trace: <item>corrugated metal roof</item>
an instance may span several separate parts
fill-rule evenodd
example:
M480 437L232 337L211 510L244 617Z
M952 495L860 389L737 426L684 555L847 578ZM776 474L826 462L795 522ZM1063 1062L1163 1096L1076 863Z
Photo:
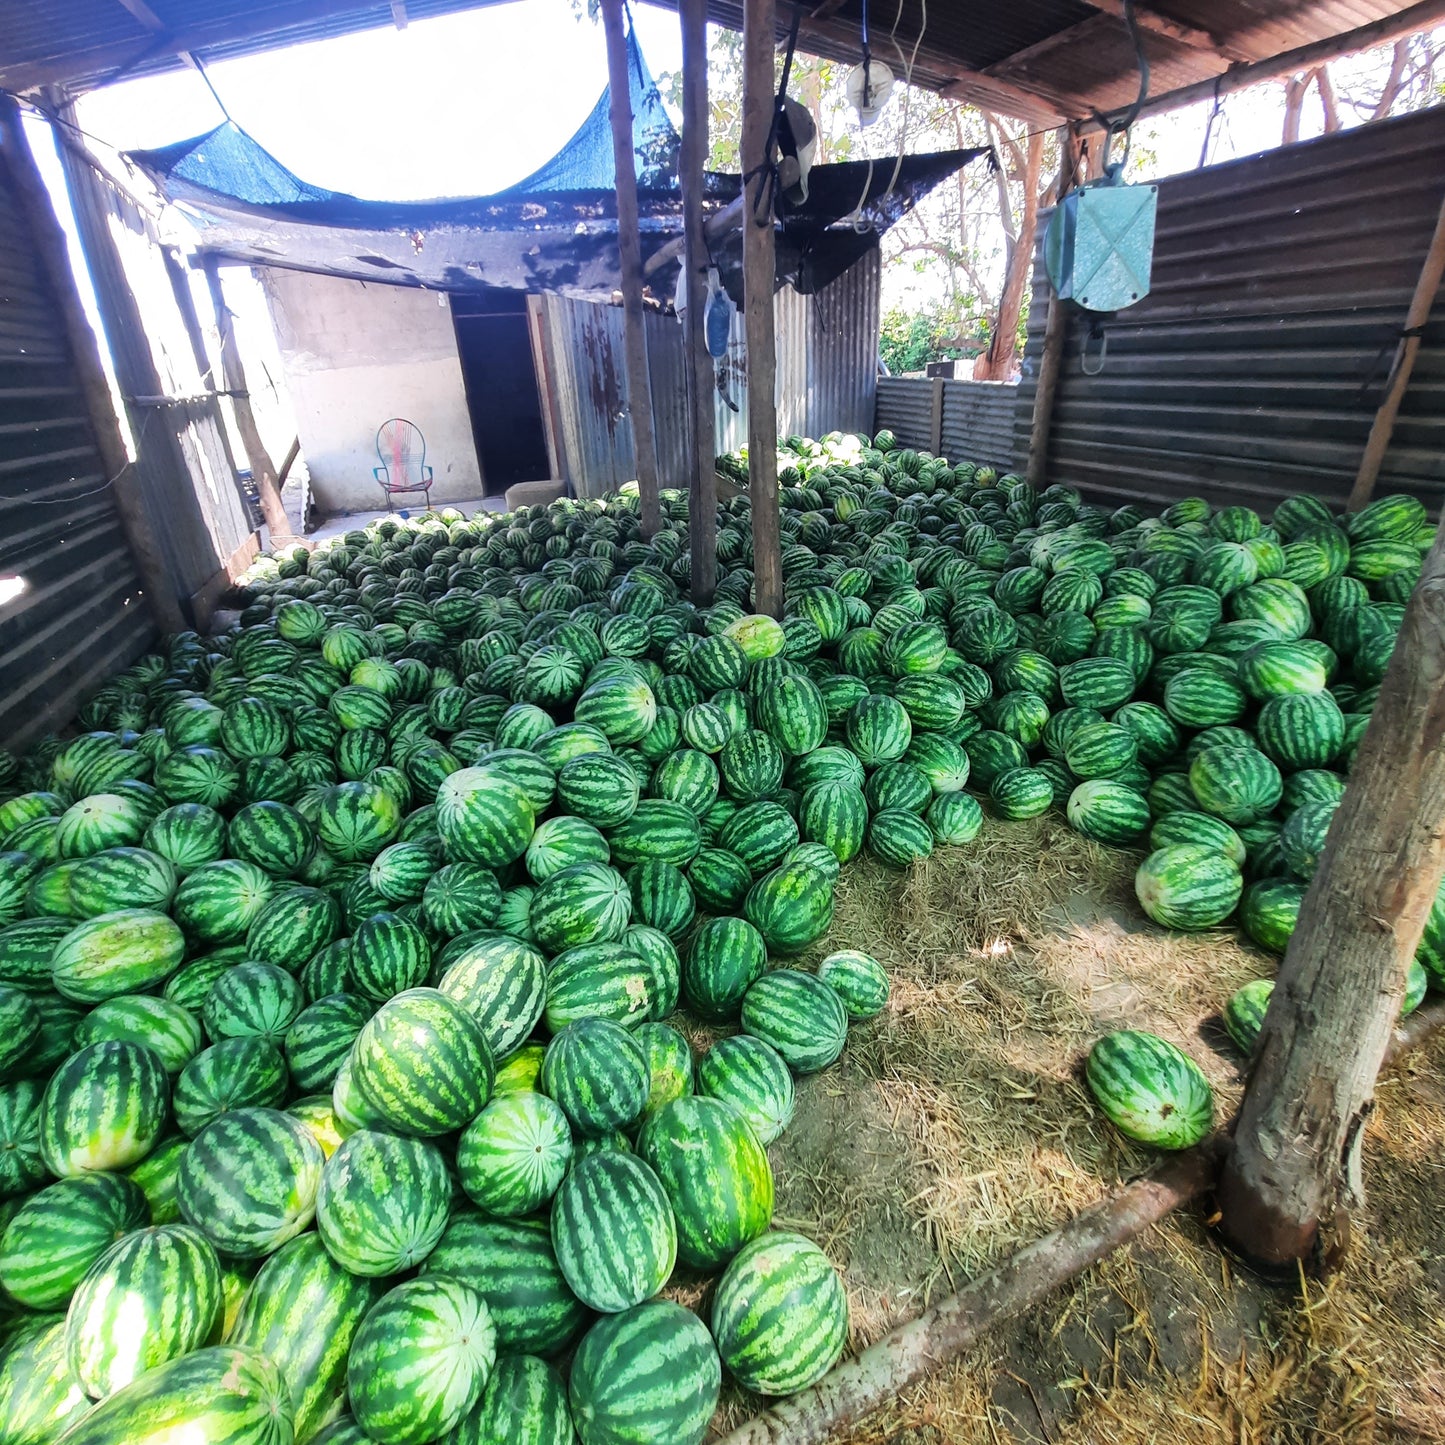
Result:
M0 152L0 462L0 571L23 578L26 589L0 609L0 746L18 747L67 721L81 698L151 645L155 631L98 450L56 302L19 211L4 150Z
M167 0L0 0L0 87L18 92L47 83L63 83L74 90L89 89L120 78L180 67L182 50L217 60L395 24L397 16L415 20L471 9L500 0L370 0ZM159 22L153 27L138 17L148 12Z
M1153 288L1146 300L1102 322L1109 346L1101 374L1085 376L1079 360L1087 318L1072 317L1056 401L1046 476L1104 497L1171 501L1190 493L1269 509L1284 495L1305 490L1342 505L1354 477L1445 189L1445 108L1438 108L1160 182ZM1376 490L1411 492L1437 512L1445 489L1445 318L1436 307ZM1026 437L1047 308L1037 305L1032 311L1019 432ZM1048 285L1036 271L1036 296Z

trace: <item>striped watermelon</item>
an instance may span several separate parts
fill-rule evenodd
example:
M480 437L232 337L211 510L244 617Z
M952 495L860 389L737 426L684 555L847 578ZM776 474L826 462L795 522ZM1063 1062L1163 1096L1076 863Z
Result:
M444 1155L431 1143L362 1129L348 1136L325 1163L315 1203L318 1232L330 1256L353 1276L382 1277L413 1268L427 1258L446 1228L453 1193Z
M653 1169L669 1199L676 1224L678 1258L691 1267L708 1270L723 1264L743 1245L769 1228L774 1192L772 1172L766 1155L747 1123L727 1104L714 1098L697 1096L677 1099L649 1117L637 1141L638 1156Z
M860 787L845 781L823 780L807 788L800 799L798 822L801 837L806 840L820 842L828 846L842 864L856 856L863 846L869 815L866 797Z
M504 1442L508 1445L574 1445L575 1439L566 1388L557 1372L543 1360L527 1355L505 1355L498 1357L493 1373L473 1414L463 1421L445 1445L487 1445L491 1442Z
M838 994L850 1019L865 1019L874 1017L886 1007L890 990L888 975L882 965L869 955L857 950L844 950L827 955L818 966L817 976Z
M690 1095L694 1092L694 1073L691 1049L686 1039L665 1024L650 1021L634 1030L634 1037L644 1052L648 1063L650 1078L649 1096L644 1109L644 1119L650 1117L662 1107L676 1099Z
M569 1391L573 1421L583 1445L640 1445L644 1442L665 1442L669 1445L701 1445L716 1406L720 1390L721 1370L716 1347L698 1316L669 1301L654 1301L601 1320L588 1332L574 1358Z
M495 874L483 865L466 862L451 863L434 871L422 894L423 913L427 923L435 932L447 937L454 937L470 930L488 927L496 922L501 904L501 890Z
M548 1046L539 1081L544 1092L558 1103L575 1130L584 1135L599 1136L629 1125L641 1116L650 1091L650 1072L642 1049L627 1031L615 1023L599 1018L582 1018L564 1027Z
M766 874L753 886L744 902L744 914L762 936L769 949L782 954L798 953L826 932L833 918L834 895L831 881L816 868L806 863L786 863Z
M606 740L598 736L604 751L587 753L562 763L557 774L557 800L569 812L601 829L616 827L627 821L638 807L640 788L637 778L625 762L606 751Z
M32 1310L51 1311L64 1309L82 1278L101 1255L120 1238L152 1222L146 1197L135 1183L120 1175L97 1173L59 1181L27 1199L0 1234L0 1284L11 1299Z
M1208 847L1184 844L1160 848L1148 856L1135 874L1135 892L1142 907L1151 919L1165 927L1188 931L1210 928L1224 921L1238 904L1244 883L1238 867L1232 860Z
M814 975L781 968L764 974L748 990L741 1008L741 1030L772 1046L796 1073L811 1073L827 1068L840 1057L847 1038L847 1014L840 996Z
M486 1302L494 1323L499 1350L551 1355L565 1348L581 1332L589 1314L572 1292L558 1266L547 1218L491 1219L466 1210L455 1215L426 1262L424 1272L451 1275L472 1286Z
M70 876L70 897L75 913L84 918L92 918L129 907L157 911L167 910L178 885L176 870L167 859L144 848L118 847L104 850L79 861Z
M532 896L529 909L529 921L534 938L543 949L553 953L582 944L613 941L620 937L630 921L632 902L627 884L620 874L603 863L583 862L563 868L543 881Z
M1310 693L1293 693L1270 698L1261 706L1255 725L1261 750L1283 769L1292 772L1306 769L1327 767L1344 749L1346 738L1346 722L1338 704L1328 692L1318 691Z
M548 819L537 827L527 848L525 858L527 871L535 883L541 883L566 867L584 863L607 864L611 858L610 849L606 840L595 826L579 818L562 815Z
M172 916L184 931L198 943L225 944L243 939L274 888L274 882L265 872L254 865L236 859L221 859L196 867L179 885L172 906Z
M717 1041L697 1064L697 1092L726 1102L746 1120L760 1143L766 1146L779 1138L795 1115L795 1088L792 1074L779 1052L761 1039L744 1033Z
M294 1438L290 1396L276 1366L262 1354L229 1345L197 1350L157 1366L111 1396L66 1432L63 1445L164 1445L177 1441L205 1441L209 1445L290 1445Z
M751 923L735 916L705 919L694 934L683 968L682 987L689 1006L702 1018L722 1022L738 1017L744 995L766 968L767 950L763 937Z
M161 1060L169 1074L178 1074L202 1048L204 1040L200 1022L190 1010L159 997L148 995L129 995L108 1000L89 1012L74 1031L71 1047L78 1049L106 1040L134 1043L150 1048Z
M214 1248L199 1231L181 1224L140 1228L117 1241L100 1256L76 1288L66 1316L66 1352L72 1372L91 1396L102 1398L130 1384L147 1371L196 1349L211 1336L222 1307L221 1269Z
M1272 980L1260 979L1247 982L1233 993L1222 1011L1222 1017L1226 1032L1245 1056L1252 1055L1275 986Z
M1189 844L1211 848L1222 853L1243 869L1247 856L1245 843L1238 833L1219 817L1189 809L1166 813L1152 827L1149 834L1150 848L1156 849L1179 844Z
M88 857L106 849L139 845L150 820L141 805L133 798L115 793L103 792L80 799L61 814L55 833L55 841L60 859L78 859Z
M286 1094L289 1081L283 1055L270 1040L252 1036L224 1040L203 1051L187 1064L177 1079L172 1100L175 1123L190 1138L198 1134L213 1120L232 1109L279 1106Z
M1069 796L1066 811L1071 826L1083 836L1114 846L1126 846L1140 838L1149 827L1150 812L1146 799L1124 783L1104 779L1081 782Z
M1165 1149L1188 1148L1203 1138L1213 1124L1213 1092L1198 1065L1174 1045L1147 1032L1127 1030L1104 1035L1091 1049L1086 1068L1086 1080L1101 1110L1126 1137Z
M397 836L402 822L402 810L395 797L373 782L350 780L328 787L322 795L314 824L322 845L338 860L369 862Z
M283 802L264 800L245 805L232 816L227 831L228 855L250 862L279 877L292 877L303 867L316 847L316 836L310 824L297 810Z
M495 1064L484 1031L464 1006L435 989L409 989L388 1001L363 1027L351 1051L353 1078L363 1097L387 1127L411 1137L434 1137L458 1130L477 1114L489 1100Z
M51 959L52 982L59 994L79 1002L94 1003L123 994L143 992L164 982L181 964L185 951L185 940L180 928L166 914L144 909L122 909L83 921L59 942Z
M860 699L849 712L845 724L848 745L867 768L902 758L912 739L912 723L904 706L893 697L874 694Z
M294 973L337 938L342 928L341 909L335 898L321 888L306 886L283 887L270 896L261 907L246 933L246 954L248 958L272 963Z
M352 1413L370 1439L385 1445L437 1440L458 1424L475 1407L496 1359L496 1334L483 1296L466 1283L447 1275L428 1275L399 1284L371 1308L355 1335L347 1366L347 1388Z
M816 1384L838 1361L848 1336L848 1305L842 1281L819 1247L797 1234L778 1232L763 1235L743 1249L731 1262L718 1284L711 1309L711 1328L724 1365L743 1387L765 1395L788 1395Z
M415 988L425 982L431 966L431 946L421 928L402 915L389 912L377 912L360 923L352 935L350 963L351 982L355 992L376 1003L382 1003L399 993Z
M227 1343L264 1354L279 1370L291 1399L296 1439L305 1442L340 1411L344 1400L346 1360L354 1336L364 1316L381 1295L381 1285L343 1271L328 1255L318 1235L308 1232L284 1244L262 1267L243 1298L235 1321L227 1334Z
M701 827L694 814L684 806L659 798L643 798L625 821L613 827L608 835L614 863L624 867L653 860L684 868L702 847Z
M320 1145L305 1125L291 1115L267 1108L244 1108L220 1115L196 1135L181 1160L177 1183L177 1197L182 1217L206 1235L223 1254L244 1260L267 1255L309 1226L315 1214L317 1194L325 1158Z
M339 992L319 998L297 1016L285 1034L284 1051L287 1067L294 1085L301 1090L330 1090L343 1061L350 1052L353 1043L372 1013L370 1006L356 995Z
M1279 769L1262 753L1249 748L1222 746L1199 751L1190 764L1188 782L1200 808L1236 826L1254 822L1271 812L1280 801L1283 785Z
M57 1177L72 1177L96 1170L120 1170L141 1160L158 1142L168 1117L169 1084L162 1061L145 1046L117 1041L104 1041L79 1050L55 1071L45 1089L36 1122L40 1154L47 1169ZM17 1098L16 1086L10 1086L12 1100Z
M1245 889L1239 906L1240 922L1248 936L1261 947L1278 954L1284 953L1295 928L1306 889L1304 884L1285 878L1265 878L1252 883Z
M936 842L948 845L964 845L977 837L983 822L982 810L976 799L961 791L941 793L929 807L926 814L926 820Z
M262 1037L279 1046L305 1004L301 984L282 968L270 963L244 962L227 969L212 986L202 1007L202 1017L208 1034L215 1041L233 1037Z
M603 1019L629 1026L660 1013L657 1003L658 987L652 963L642 951L625 941L614 943L591 943L568 949L554 958L548 974L544 1021L554 1035L581 1019Z
M7 1445L47 1445L93 1408L94 1404L70 1369L65 1348L65 1323L61 1320L17 1332L0 1361L0 1420Z
M551 1098L533 1091L520 1091L496 1097L470 1122L458 1141L456 1161L459 1181L464 1192L482 1210L491 1216L516 1217L534 1213L551 1199L571 1163L573 1148L567 1117Z
M667 1194L654 1171L630 1153L607 1152L588 1155L574 1165L555 1194L551 1210L551 1233L558 1264L571 1289L585 1305L606 1313L618 1313L654 1295L670 1275L677 1255L677 1230Z
M546 996L547 977L545 957L532 946L506 933L483 935L456 954L437 984L439 991L463 1007L479 1025L495 1060L511 1054L531 1033L542 1017Z

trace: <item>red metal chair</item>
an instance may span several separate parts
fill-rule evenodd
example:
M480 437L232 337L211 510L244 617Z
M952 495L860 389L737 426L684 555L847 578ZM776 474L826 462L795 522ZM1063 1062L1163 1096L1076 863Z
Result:
M426 445L420 429L411 421L403 418L392 418L383 423L377 432L376 446L381 465L373 469L374 476L383 491L385 508L390 511L392 497L398 494L423 492L427 500L427 509L431 510L430 490L433 480L433 468L426 464Z

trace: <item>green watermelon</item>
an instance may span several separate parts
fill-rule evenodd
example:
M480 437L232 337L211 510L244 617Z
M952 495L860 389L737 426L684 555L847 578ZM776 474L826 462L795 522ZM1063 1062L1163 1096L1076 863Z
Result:
M278 1106L286 1095L288 1078L284 1059L274 1043L262 1037L251 1036L223 1040L200 1053L184 1067L176 1081L172 1102L176 1125L192 1138L211 1122L231 1109Z
M372 1013L370 1006L357 996L340 992L321 997L297 1015L286 1032L283 1047L288 1070L295 1086L303 1090L329 1090L353 1043Z
M573 1148L567 1117L552 1099L533 1090L500 1095L479 1112L463 1132L457 1146L457 1171L462 1190L488 1215L514 1218L535 1212L551 1199L571 1163Z
M741 1030L772 1046L796 1073L810 1073L829 1067L841 1054L847 1038L847 1013L838 994L815 976L789 969L779 969L763 974L748 990L741 1008Z
M790 1395L818 1383L838 1361L848 1336L848 1307L845 1291L836 1271L817 1245L795 1233L770 1232L753 1241L735 1256L720 1280L712 1302L711 1326L723 1364L743 1387L764 1395Z
M546 1052L539 1081L543 1090L558 1103L574 1129L585 1135L598 1136L633 1123L641 1115L650 1091L650 1072L642 1049L627 1031L615 1023L599 1018L584 1018L569 1024L554 1037Z
M575 1439L566 1388L557 1372L543 1360L528 1355L502 1355L499 1359L475 1409L442 1445L550 1445L574 1445Z
M70 1368L65 1347L65 1324L64 1320L35 1326L15 1336L0 1361L0 1416L6 1445L48 1445L95 1406Z
M1274 981L1261 979L1251 981L1242 986L1231 995L1222 1012L1224 1026L1230 1037L1245 1056L1252 1054L1274 989Z
M726 1102L748 1122L759 1142L766 1146L779 1138L795 1115L794 1077L780 1054L769 1044L746 1033L719 1040L700 1060L697 1067L697 1092Z
M650 958L625 940L621 942L586 944L569 949L554 958L547 979L547 993L544 1017L548 1029L555 1034L581 1019L604 1019L630 1026L661 1012L656 1003L658 988Z
M887 1006L890 988L887 972L877 960L859 950L844 950L827 955L818 966L817 976L838 994L850 1019L865 1019L875 1017Z
M1126 784L1106 779L1096 779L1080 783L1069 796L1066 813L1071 826L1083 836L1114 846L1126 846L1140 838L1148 828L1150 813L1146 799Z
M178 886L176 870L167 859L144 848L117 847L104 850L79 861L70 875L70 896L74 911L83 918L92 918L131 907L152 911L167 910Z
M216 979L202 1007L202 1018L209 1036L215 1041L235 1037L262 1037L279 1046L304 1005L304 995L300 984L282 968L270 963L244 962L228 969Z
M497 772L480 767L463 769L446 777L437 794L437 827L450 860L475 862L498 868L523 855L535 828L534 804L523 789L515 782Z
M437 984L440 992L462 1006L480 1026L495 1060L511 1054L532 1032L544 1012L547 984L546 959L537 949L509 934L483 934L456 954Z
M431 945L422 929L401 914L380 911L365 919L354 931L351 942L350 973L355 992L376 1003L383 1003L395 995L425 983L431 964Z
M1232 860L1208 847L1183 844L1164 847L1148 855L1135 874L1135 893L1146 914L1162 926L1188 931L1208 928L1224 922L1239 901L1244 883L1238 867Z
M1198 1065L1177 1047L1150 1033L1127 1030L1110 1033L1096 1042L1087 1059L1086 1080L1101 1110L1126 1137L1165 1149L1188 1148L1203 1138L1213 1125L1213 1092Z
M695 1315L672 1302L654 1301L602 1319L587 1333L574 1359L569 1390L572 1416L583 1445L638 1445L649 1440L677 1445L701 1445L717 1403L722 1378L718 1354L707 1329Z
M185 954L185 940L180 928L166 914L144 909L123 909L88 919L65 936L57 946L50 961L54 988L65 997L84 1003L94 1003L126 993L138 993L159 985L178 969Z
M814 866L803 863L785 863L766 874L753 885L744 902L744 915L757 930L770 950L786 955L799 952L825 933L832 920L834 899L831 881Z
M94 1170L120 1170L139 1161L155 1146L167 1121L170 1088L163 1063L155 1053L140 1044L104 1040L77 1051L58 1068L45 1088L37 1119L39 1151L47 1169L58 1177L74 1177Z
M621 875L605 864L584 862L563 868L547 878L533 893L528 914L532 933L540 947L553 953L582 944L613 941L620 937L631 919L632 899L626 882Z

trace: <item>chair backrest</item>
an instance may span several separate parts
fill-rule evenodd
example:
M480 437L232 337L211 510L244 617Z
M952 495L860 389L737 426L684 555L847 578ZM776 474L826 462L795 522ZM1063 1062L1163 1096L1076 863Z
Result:
M377 453L387 472L388 485L393 489L418 488L424 483L426 447L423 434L412 421L402 418L392 418L383 423L377 434Z

